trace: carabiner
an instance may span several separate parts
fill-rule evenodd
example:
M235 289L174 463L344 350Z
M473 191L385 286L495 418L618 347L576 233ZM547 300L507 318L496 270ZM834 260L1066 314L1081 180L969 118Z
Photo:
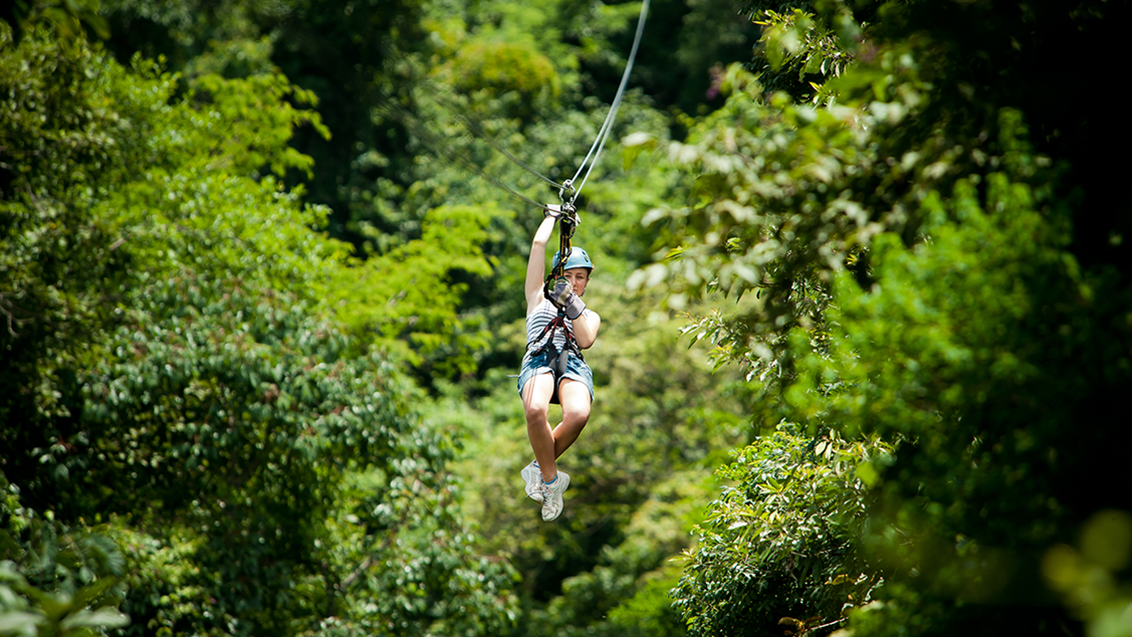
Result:
M564 207L569 205L572 211L573 208L573 203L577 195L576 191L572 184L573 179L566 179L559 191L559 195ZM569 198L567 201L567 189L569 192Z

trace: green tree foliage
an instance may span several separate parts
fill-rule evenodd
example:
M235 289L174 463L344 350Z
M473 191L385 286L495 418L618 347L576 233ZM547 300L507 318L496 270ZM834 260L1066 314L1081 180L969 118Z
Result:
M490 264L484 257L482 249L488 234L485 226L503 211L465 206L443 206L432 210L426 218L424 236L360 263L357 270L346 271L335 283L333 293L339 300L337 314L357 331L375 333L391 345L403 345L404 356L423 374L450 377L473 372L477 366L472 353L484 349L488 335L480 317L459 317L459 307L469 284L455 281L454 271L485 278L491 274ZM358 303L359 299L370 299L369 303Z
M1067 377L1060 372L1083 360L1120 368L1120 353L1105 363L1107 347L1095 340L1094 285L1065 251L1062 225L1037 213L1031 189L992 172L982 206L968 185L959 184L949 201L961 222L929 232L930 242L908 252L885 235L874 243L875 288L867 295L843 293L838 281L837 348L853 349L855 372L842 374L847 352L834 350L820 373L847 386L820 404L827 418L850 431L860 428L910 440L897 452L897 461L883 472L880 520L897 515L914 542L900 544L883 532L868 540L867 550L902 567L889 578L896 609L943 602L1012 604L1017 600L1051 600L1039 584L1041 556L1055 542L1070 542L1075 530L1099 505L1123 507L1125 479L1089 480L1094 462L1105 457L1096 447L1113 443L1113 433L1102 426L1085 435L1065 425L1079 419L1096 388L1120 379L1086 367ZM1049 607L1034 614L1035 629L1070 621ZM800 397L813 381L815 360L809 359L790 395ZM963 630L973 618L944 615L931 623ZM890 621L912 625L925 619L894 609ZM992 625L1011 620L990 612L979 620ZM914 570L922 583L904 581L905 568ZM889 628L873 625L869 632L888 634Z
M748 67L759 79L759 83L767 93L783 91L800 101L819 101L824 97L823 86L830 78L839 76L853 61L857 49L853 44L861 39L863 29L870 25L869 7L862 3L855 6L856 16L844 6L838 7L809 0L746 0L742 12L762 28L759 44Z
M485 535L484 547L517 567L523 611L514 634L681 634L684 630L665 593L678 579L678 568L670 562L689 542L688 530L710 488L709 468L720 456L717 451L745 438L728 409L730 398L692 353L681 351L669 313L655 314L655 299L627 299L619 289L626 275L649 258L654 237L638 223L644 211L661 203L671 188L673 174L646 164L622 165L612 143L634 129L667 140L672 122L653 107L687 88L691 111L704 102L716 50L736 37L714 38L715 30L680 29L685 17L711 23L713 3L655 5L633 85L646 84L648 92L631 90L622 106L611 142L582 195L582 225L574 240L588 249L599 266L587 297L603 317L603 336L587 356L598 377L599 397L589 427L562 465L574 476L567 512L553 527L541 524L517 482L518 470L531 459L513 381L503 376L516 370L523 348L521 289L530 237L542 216L470 175L455 158L466 158L477 168L536 200L554 201L557 194L476 138L483 135L554 180L571 178L597 133L623 67L639 5L490 3L460 4L457 10L429 13L429 26L436 34L436 56L417 71L429 80L416 85L402 109L383 109L380 116L405 122L419 160L411 164L389 163L372 203L374 216L366 235L377 251L395 252L398 238L382 230L415 231L424 211L459 202L516 211L491 222L485 254L493 258L491 278L455 278L470 283L466 301L491 329L485 356L479 358L479 376L454 387L428 378L442 398L437 418L469 436L459 471L474 488L470 501ZM483 66L509 82L504 91L486 81L486 72L472 75L479 83L454 86L462 58L502 39L521 60L511 67L534 65L539 52L555 64L553 76L539 71L545 93L560 85L560 97L523 112L513 68ZM691 82L654 56L680 53ZM710 61L697 69L699 55Z
M0 19L4 20L10 29L14 43L19 44L26 30L39 22L50 24L60 38L62 44L69 47L72 41L80 37L86 27L103 39L109 36L108 26L104 17L99 14L99 0L73 0L61 2L57 0L13 0L0 10Z
M731 0L651 0L647 24L634 70L634 84L653 100L656 108L678 114L704 115L718 107L722 101L713 89L714 71L734 60L747 58L758 37L758 27L738 11L737 3ZM619 81L634 34L632 19L636 17L639 7L635 2L621 5L613 4L602 9L606 14L589 15L576 31L584 40L601 27L598 23L607 21L614 10L623 16L625 26L608 36L609 44L580 59L590 77L585 85L587 91L610 101Z
M301 0L273 3L245 1L160 3L143 0L109 0L102 5L112 30L108 45L124 63L137 51L154 60L163 56L174 71L189 70L203 62L217 65L227 77L244 76L256 70L245 53L248 44L268 43L270 64L280 69L292 82L319 96L321 112L331 131L330 137L300 129L291 143L298 151L314 159L316 173L310 176L299 173L291 175L292 182L308 183L308 201L331 207L330 230L338 238L358 239L356 231L348 228L358 191L372 191L377 165L363 160L368 156L405 158L405 136L397 130L375 125L371 109L407 89L404 74L395 71L395 62L428 46L421 26L422 4L416 1L312 2Z
M559 96L561 89L553 64L547 57L527 46L498 41L469 42L460 48L451 63L452 85L457 92L471 95L474 102L482 90L487 99L507 97L514 106L503 113L522 118L531 116L538 110L546 109L550 100Z
M198 74L178 98L177 79L138 59L131 72L79 42L71 52L41 32L2 49L2 82L13 87L3 110L4 300L10 328L4 333L3 471L33 509L81 529L85 521L103 521L128 560L109 572L130 587L120 605L133 621L125 631L230 634L288 634L323 631L374 634L497 634L513 614L508 568L477 558L461 517L458 491L444 467L454 453L450 443L416 417L407 400L411 390L383 353L364 353L328 316L327 284L346 277L345 246L310 229L324 225L327 210L303 205L263 170L309 169L311 159L287 147L293 127L320 120L285 100L305 97L275 72L240 79ZM115 625L110 612L81 615L97 601L75 583L59 610L43 606L48 621L74 627ZM39 586L34 565L7 547L17 595L38 599ZM115 582L86 573L77 582Z
M711 514L697 527L698 542L677 588L673 591L676 607L687 620L691 634L742 634L752 627L767 634L775 624L797 633L839 625L843 608L867 604L881 579L875 567L854 559L852 547L858 528L866 518L865 495L869 486L857 474L857 466L885 457L892 449L879 441L849 443L834 434L818 439L805 434L797 425L783 424L739 452L732 463L721 468L719 473L732 484L712 506Z
M11 635L45 635L75 637L103 634L106 629L124 626L130 620L117 609L127 589L121 582L125 561L117 546L104 535L80 527L73 529L21 505L18 487L8 483L0 473L0 554L4 559L0 561L0 632Z
M670 248L669 258L640 271L636 284L675 282L677 304L717 291L739 300L704 317L692 331L716 344L718 360L739 362L752 384L751 418L763 428L794 421L811 437L831 430L857 444L882 439L894 450L856 468L866 488L853 497L865 512L842 532L845 555L816 563L819 569L882 585L840 609L821 601L837 578L814 577L791 607L751 593L754 581L714 567L751 554L759 571L781 578L822 551L815 539L797 556L776 555L774 537L792 529L772 517L736 533L735 498L723 497L710 508L721 522L707 527L677 595L696 634L726 634L734 618L763 617L752 630L814 632L841 626L858 635L1052 633L1129 634L1119 609L1126 609L1128 477L1120 451L1129 443L1126 429L1096 416L1117 413L1130 370L1124 214L1128 204L1114 202L1120 168L1078 145L1081 139L1102 140L1104 127L1082 123L1092 69L1071 80L1056 107L1033 91L1041 76L1033 60L1052 61L1065 43L1103 59L1112 43L1101 24L1127 15L1127 4L1084 3L1010 11L978 2L825 4L813 15L818 36L851 10L870 19L860 42L841 41L857 63L821 88L837 102L826 109L795 105L784 94L766 95L739 71L728 73L729 104L694 128L686 144L662 145L667 157L689 173L685 204L655 211L649 219ZM792 448L770 442L770 452L746 455L730 469L748 506L766 506L766 480L757 459ZM809 500L796 496L790 512L806 512ZM816 476L798 486L821 490Z
M8 100L2 116L3 159L0 168L0 186L3 190L3 277L0 281L0 305L6 326L0 336L5 351L0 378L6 388L0 413L4 425L0 440L6 449L47 448L55 438L54 422L66 422L81 405L74 373L97 352L98 335L112 318L113 304L100 302L106 287L125 280L127 260L124 253L109 249L117 238L112 223L89 216L86 198L99 178L125 169L115 158L108 133L119 129L107 95L102 95L84 73L91 54L83 47L74 56L26 39L14 53L8 30L4 30L3 83ZM3 471L28 460L15 453L5 453ZM33 495L30 502L36 508L40 503Z

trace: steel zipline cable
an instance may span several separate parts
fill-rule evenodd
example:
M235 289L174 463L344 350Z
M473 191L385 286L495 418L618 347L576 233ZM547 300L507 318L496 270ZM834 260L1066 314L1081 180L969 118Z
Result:
M544 295L550 298L550 287L553 281L563 276L565 266L572 252L571 239L580 219L574 204L598 160L611 131L629 79L642 36L649 6L649 0L643 0L633 44L616 94L598 134L574 176L563 184L559 191L562 213L559 219L559 230L560 242L557 261L544 285ZM575 187L574 185L580 175L583 180Z
M583 169L587 170L581 182L573 191L569 203L572 204L583 188L593 168L596 164L611 130L632 70L643 32L649 6L649 0L642 0L642 5L634 40L618 90L595 141L572 179L567 182L566 186L571 187L582 173Z
M496 143L486 132L481 124L463 113L456 107L449 107L449 111L456 114L464 129L471 135L483 141L491 148L525 171L558 189L562 205L555 207L537 202L500 181L474 162L458 153L451 151L413 115L403 108L389 103L383 110L397 115L400 120L438 153L481 177L502 190L538 208L558 214L560 241L558 261L546 283L544 290L547 294L552 281L562 276L564 267L571 253L571 239L580 219L574 204L597 163L610 134L634 65L646 22L650 0L642 0L635 36L617 92L594 141L574 176L565 182L560 184L542 174Z
M643 0L634 39L618 89L608 112L591 147L572 178L563 183L559 183L542 174L494 141L481 124L463 113L453 104L448 109L457 116L465 130L522 169L559 190L563 208L573 214L575 226L579 220L573 205L596 164L612 130L638 51L647 17L650 0ZM508 186L465 157L443 149L447 147L414 116L402 107L387 105L384 111L393 113L438 153L478 175L504 191L528 203L545 210L551 210L546 204L539 203ZM575 188L579 175L583 180Z

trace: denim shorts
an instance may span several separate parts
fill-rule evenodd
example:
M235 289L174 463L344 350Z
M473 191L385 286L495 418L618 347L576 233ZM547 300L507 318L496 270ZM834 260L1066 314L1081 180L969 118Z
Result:
M546 373L552 373L549 362L549 350L544 350L541 354L532 357L529 351L524 356L517 385L520 396L527 382L536 375ZM562 377L584 383L589 390L591 403L594 399L594 389L592 372L588 365L578 356L572 353L568 357L567 371Z

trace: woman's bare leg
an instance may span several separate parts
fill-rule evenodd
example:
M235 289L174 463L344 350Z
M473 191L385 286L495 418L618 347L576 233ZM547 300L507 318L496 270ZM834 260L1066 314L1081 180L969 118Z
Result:
M553 375L548 373L538 374L527 381L523 389L522 398L527 424L528 437L543 477L544 481L552 480L557 474L555 459L557 445L554 434L547 419L549 404L554 388Z
M556 459L575 442L588 421L590 414L591 400L588 387L584 383L571 379L564 379L560 382L559 391L559 396L563 412L563 420L553 431L553 450ZM541 467L542 460L538 459Z

